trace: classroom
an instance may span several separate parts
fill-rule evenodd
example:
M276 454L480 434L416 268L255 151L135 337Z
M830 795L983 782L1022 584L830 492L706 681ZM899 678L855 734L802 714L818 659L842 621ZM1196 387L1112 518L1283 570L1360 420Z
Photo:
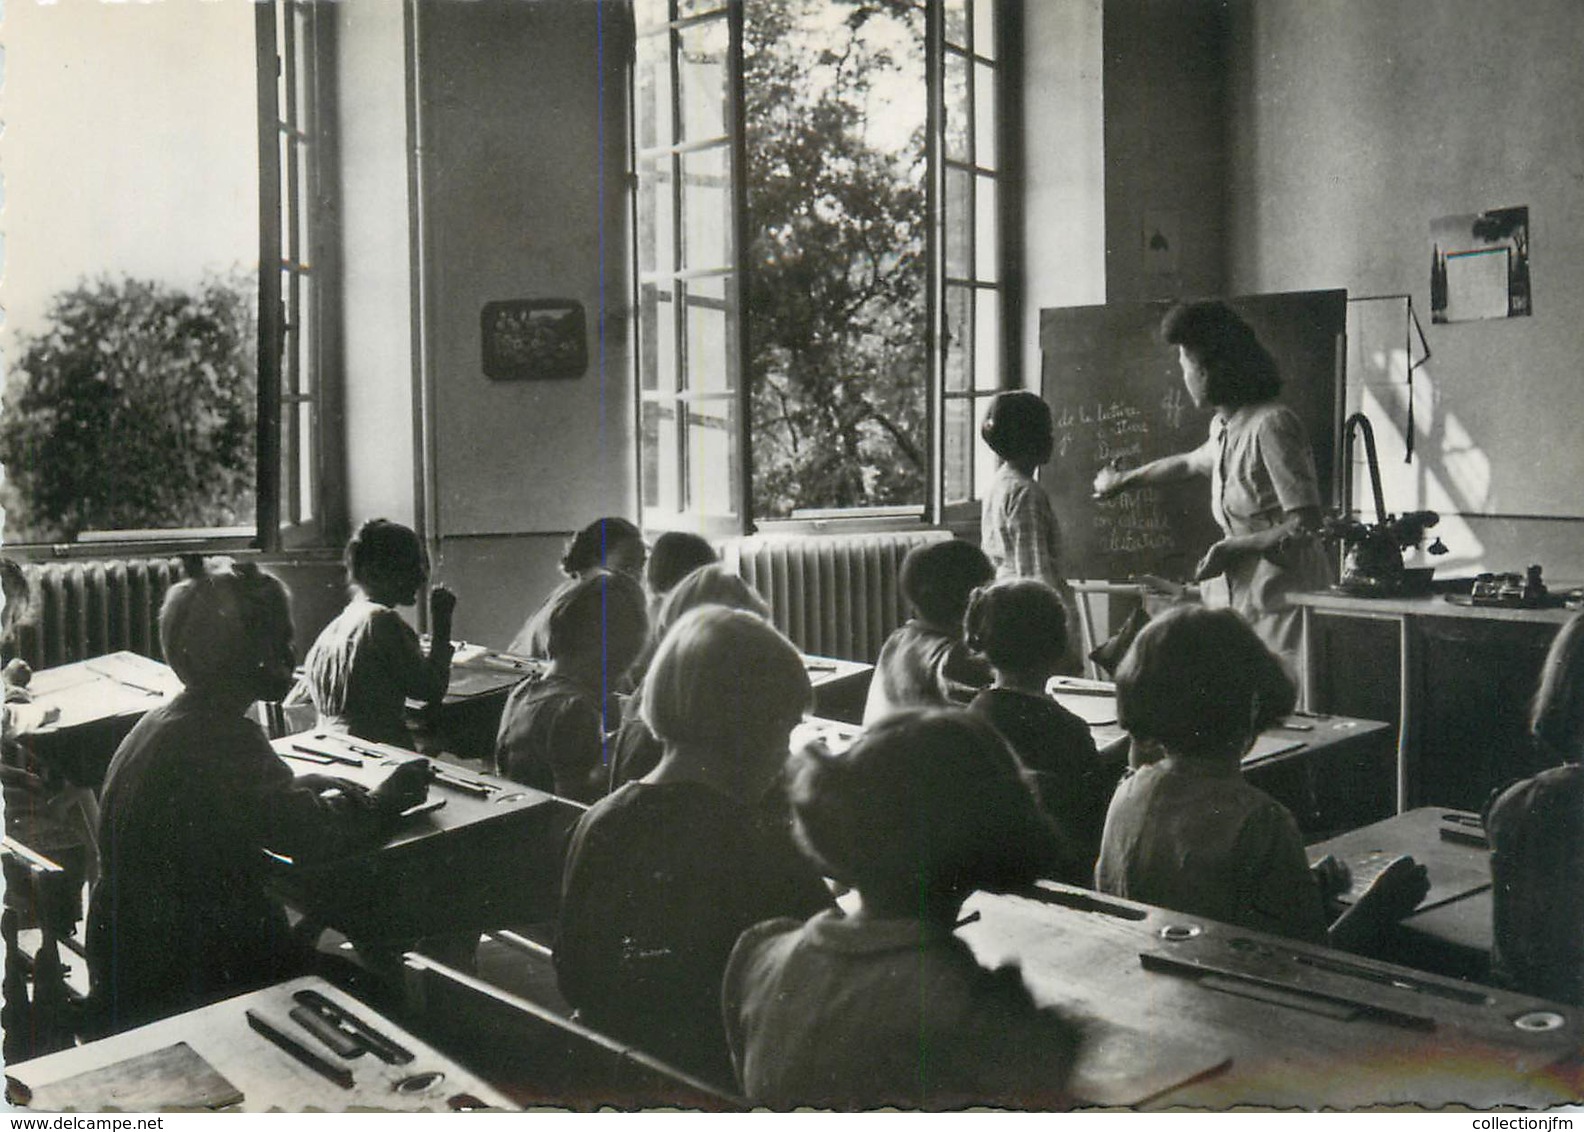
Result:
M178 0L116 4L9 2L2 10L0 548L5 584L5 1054L8 1103L37 1110L120 1108L877 1108L1548 1108L1584 1102L1584 901L1572 867L1584 830L1565 810L1584 738L1568 670L1584 586L1584 447L1576 438L1584 269L1584 8L1573 0L307 0ZM1169 788L1194 805L1226 869L1160 886ZM681 991L627 977L643 931L684 918L696 926ZM896 979L961 984L938 1020L838 1011L827 1003L895 994ZM1227 392L1218 343L1251 332L1281 387ZM1226 773L1164 784L1237 695ZM354 655L378 636L402 673L380 675L381 716L358 716ZM193 936L210 885L237 879L238 938ZM911 904L876 876L930 861L957 879ZM888 930L929 963L840 967ZM647 918L628 938L576 908L580 888ZM983 802L999 856L960 845ZM613 861L685 861L639 885ZM637 814L684 781L711 798ZM922 1061L869 1038L912 1025ZM925 693L899 660L934 647Z

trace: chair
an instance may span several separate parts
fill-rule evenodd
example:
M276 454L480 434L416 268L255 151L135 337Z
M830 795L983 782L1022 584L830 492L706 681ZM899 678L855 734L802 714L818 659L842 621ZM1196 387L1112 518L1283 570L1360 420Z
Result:
M80 893L66 868L9 836L0 842L0 854L8 889L5 909L0 914L0 935L6 948L3 983L3 1055L7 1062L18 1062L72 1046L84 1020L88 990L86 957L76 929L80 911ZM62 959L63 948L68 954L68 962Z
M716 1111L739 1111L748 1103L657 1059L543 1007L415 953L404 955L405 1024L525 1106L548 1105L586 1111L604 1108L677 1108Z

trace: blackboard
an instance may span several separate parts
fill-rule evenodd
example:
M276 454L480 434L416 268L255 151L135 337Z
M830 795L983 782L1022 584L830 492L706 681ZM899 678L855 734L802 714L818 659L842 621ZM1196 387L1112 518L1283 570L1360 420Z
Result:
M1053 411L1056 451L1041 477L1062 528L1066 574L1076 578L1121 580L1145 573L1186 581L1203 552L1221 536L1210 511L1208 480L1137 488L1105 501L1092 500L1093 477L1105 462L1120 456L1133 466L1199 446L1207 437L1212 413L1195 409L1183 386L1176 348L1161 341L1158 328L1170 302L1141 302L1041 310L1042 395ZM1277 361L1284 382L1280 400L1300 414L1313 447L1324 509L1334 505L1337 438L1342 424L1339 367L1345 355L1346 291L1335 290L1251 296L1225 300L1253 327Z

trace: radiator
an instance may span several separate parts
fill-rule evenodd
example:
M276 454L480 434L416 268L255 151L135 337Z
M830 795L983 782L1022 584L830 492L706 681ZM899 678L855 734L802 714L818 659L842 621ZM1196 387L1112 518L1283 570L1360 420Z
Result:
M35 563L22 566L33 592L31 615L19 634L19 653L35 670L124 650L161 660L158 626L159 610L167 589L184 576L179 558L151 558Z
M759 535L730 540L721 546L723 564L752 585L770 604L775 624L805 653L873 663L886 637L909 615L899 585L901 561L912 548L952 537L947 531L845 535Z

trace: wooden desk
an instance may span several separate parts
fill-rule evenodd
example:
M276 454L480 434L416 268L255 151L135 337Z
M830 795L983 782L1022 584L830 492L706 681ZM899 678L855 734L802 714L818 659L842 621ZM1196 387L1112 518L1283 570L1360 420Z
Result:
M1371 950L1376 956L1425 970L1478 981L1489 978L1492 935L1492 898L1488 850L1482 845L1442 836L1443 824L1459 832L1479 833L1478 814L1423 806L1309 847L1310 862L1330 853L1347 863L1356 876L1350 893L1359 892L1378 868L1398 855L1409 854L1426 867L1432 887L1417 911L1387 932Z
M841 659L804 655L804 664L814 690L815 701L814 712L817 716L852 724L861 724L869 686L874 672L874 665Z
M182 683L167 665L132 652L122 651L35 672L29 685L34 702L23 707L28 718L22 740L41 761L53 767L73 783L97 790L119 743L145 714L182 691ZM53 714L50 723L38 721Z
M1389 726L1380 722L1335 716L1314 717L1295 716L1259 737L1241 765L1246 779L1285 805L1293 814L1307 840L1324 838L1384 816L1391 812L1392 750ZM1096 744L1102 746L1126 734L1117 723L1114 689L1108 682L1084 681L1092 690L1082 692L1061 690L1073 682L1057 677L1051 683L1052 698L1090 723Z
M514 1104L487 1083L348 994L317 977L304 977L211 1005L65 1051L7 1067L10 1100L43 1111L99 1111L154 1112L166 1107L222 1107L228 1111L344 1111L352 1109L416 1112L449 1112L460 1106L516 1110ZM413 1057L404 1064L388 1064L368 1052L342 1059L288 1016L298 991L315 991L406 1049ZM286 1035L352 1075L352 1087L343 1088L291 1056L251 1028L244 1013L251 1009ZM27 1101L13 1081L33 1095Z
M548 661L462 644L453 655L450 680L444 699L436 705L410 699L407 706L420 750L430 754L450 753L492 765L501 715L511 691L520 681L541 673L548 667ZM426 651L429 643L425 637L422 644Z
M964 912L980 917L958 931L984 965L1018 962L1035 998L1093 1019L1090 1047L1079 1066L1078 1090L1087 1099L1150 1107L1199 1106L1220 1110L1242 1105L1307 1109L1399 1104L1544 1107L1584 1096L1584 1074L1574 1056L1584 1036L1584 1018L1577 1009L1422 973L1042 881L1038 897L982 894L970 898ZM1145 967L1177 964L1179 973Z
M1394 682L1397 731L1395 806L1400 812L1425 803L1477 809L1491 789L1534 769L1512 763L1525 746L1524 711L1553 635L1574 613L1564 609L1539 610L1462 606L1438 596L1375 599L1318 592L1291 596L1303 611L1303 705L1311 709L1357 711L1361 700L1381 711L1381 684ZM1394 680L1371 679L1381 665L1376 653L1395 649L1397 662L1384 668ZM1351 632L1344 649L1327 644L1342 628ZM1369 665L1362 684L1348 677Z
M549 918L556 912L564 838L585 807L487 773L436 763L441 773L477 785L469 790L437 781L430 785L430 800L445 799L443 808L407 819L383 847L352 857L313 865L277 860L270 884L282 899L319 925L335 928L360 945L398 951L427 936L474 931ZM275 741L276 751L291 752L294 742L341 747L365 761L362 767L284 759L296 774L328 774L369 784L380 779L386 760L428 757L399 749L310 732ZM353 748L380 752L374 756L358 756Z

